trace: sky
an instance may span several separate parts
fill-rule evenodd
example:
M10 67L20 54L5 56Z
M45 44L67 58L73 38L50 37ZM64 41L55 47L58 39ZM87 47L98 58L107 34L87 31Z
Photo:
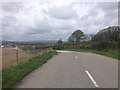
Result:
M2 11L2 14L0 15L1 21L0 19L0 23L2 23L2 35L1 33L3 41L4 40L23 41L24 41L53 40L57 40L61 38L64 41L66 41L71 34L76 30L80 29L81 30L86 34L92 35L90 34L95 34L99 31L109 26L119 25L118 24L118 3L116 2L81 2L78 0L51 0L53 1L47 0L39 0L39 1L19 2L4 2L0 3Z

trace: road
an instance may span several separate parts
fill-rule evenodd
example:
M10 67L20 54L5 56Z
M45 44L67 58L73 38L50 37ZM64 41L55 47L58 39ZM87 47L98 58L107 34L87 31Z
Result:
M42 66L32 72L28 75L20 82L14 87L16 88L118 88L118 60L111 58L99 55L90 53L86 53L67 51L59 51L57 52L62 52L55 56Z

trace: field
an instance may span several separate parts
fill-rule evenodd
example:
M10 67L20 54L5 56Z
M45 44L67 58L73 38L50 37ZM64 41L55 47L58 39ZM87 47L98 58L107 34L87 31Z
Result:
M39 54L43 54L41 53L45 51L46 50L35 50L27 51L13 48L2 48L2 67L5 68L9 66L17 64L18 62L25 61Z
M11 88L19 81L25 76L35 69L39 67L43 64L45 63L51 58L55 55L58 54L54 51L48 51L50 52L45 52L41 55L39 55L30 59L28 60L30 61L26 61L18 64L14 66L8 68L4 68L2 71L2 81L3 79L2 84L2 88Z

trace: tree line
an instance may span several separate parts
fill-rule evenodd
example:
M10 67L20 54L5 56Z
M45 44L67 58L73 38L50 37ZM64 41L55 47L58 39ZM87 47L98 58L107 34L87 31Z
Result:
M68 39L67 42L63 42L62 39L60 39L58 40L56 45L53 46L54 49L67 49L71 48L72 50L72 48L79 49L92 49L105 50L114 49L118 49L118 45L120 44L118 44L119 38L120 26L112 26L101 30L96 34L92 36L91 35L91 40L87 40L87 38L85 36L84 32L81 30L77 30L72 33Z

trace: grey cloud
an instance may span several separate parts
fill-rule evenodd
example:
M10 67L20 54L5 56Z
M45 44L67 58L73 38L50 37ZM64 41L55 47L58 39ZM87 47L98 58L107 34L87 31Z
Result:
M105 15L106 18L113 18L111 19L117 18L117 15L118 11L117 13L118 9L118 3L116 2L99 2L92 8L91 8L89 12L86 12L88 13L84 16L80 18L85 19L90 17L97 16L100 12L101 9Z
M71 6L62 6L60 7L53 7L48 9L48 13L46 14L48 14L54 18L59 19L71 19L77 17L77 13L73 10Z
M118 2L99 2L96 6L96 8L98 8L102 10L105 14L107 18L112 18L113 19L118 17L117 14L118 16L117 12L118 14Z
M78 23L74 20L58 20L50 18L44 18L42 19L38 19L36 20L35 18L34 22L34 26L28 28L26 32L23 34L28 35L41 34L52 33L50 34L55 33L56 34L61 31L61 33L63 33L69 30L74 29L78 26L77 25L76 23Z
M79 22L79 26L80 24L81 26L85 32L89 34L90 33L95 33L95 32L100 30L107 26L113 25L117 25L118 14L117 9L118 11L117 4L118 3L110 2L112 3L107 2L103 2L103 3L100 2L96 4L93 8L93 9L91 8L88 13L81 17L80 16L80 20L78 20L83 22ZM100 15L101 13L105 14L101 16Z
M88 16L97 16L98 15L98 11L94 9L90 9L92 10L89 12L88 11Z
M39 20L38 18L37 20L35 19L33 20L34 24L35 25L27 27L27 29L24 33L24 35L34 35L41 34L45 34L49 32L53 32L52 31L54 27L49 23L52 23L48 20L43 18L44 19Z
M113 10L118 9L118 2L99 2L96 6L97 8L101 8L101 9L109 11L107 10Z
M80 20L84 21L84 20L88 19L89 15L87 14L86 14L78 19L80 19Z
M95 5L94 5L91 3L83 5L83 9L81 10L87 9L86 6L87 5L93 5L89 10L85 10L87 11L86 14L83 14L82 11L78 12L75 11L74 6L74 5L78 5L80 4L67 5L59 6L59 7L52 5L52 2L48 3L40 3L40 6L35 7L33 6L37 4L31 4L23 3L25 4L20 3L16 3L12 2L14 3L5 3L3 6L3 11L8 12L9 14L5 16L3 15L2 23L3 25L3 39L12 40L55 40L62 38L63 40L67 40L67 39L73 31L80 28L81 30L85 32L85 34L94 34L98 31L104 28L104 27L117 24L117 11L116 6L111 3L98 3ZM47 8L42 10L37 9L42 7L41 6ZM78 15L82 16L83 17L78 17ZM101 15L102 12L105 15ZM33 5L31 6L27 6L28 5ZM27 7L23 6L23 5L27 5L25 6ZM27 14L26 11L26 9L27 10Z
M16 20L16 18L12 15L8 15L10 16L4 16L6 17L2 18L2 24L3 28L8 27L13 24L15 24Z
M109 14L107 11L105 15L107 16L105 17L112 19L110 20L117 18L118 18L118 10L114 11L110 11Z
M97 4L99 8L101 8L105 14L105 23L108 24L117 24L118 14L118 2L105 2L103 3L99 3ZM114 21L117 21L115 23L111 23Z
M22 8L22 2L3 2L2 4L2 8L4 11L11 12L18 12L20 8L21 10Z

